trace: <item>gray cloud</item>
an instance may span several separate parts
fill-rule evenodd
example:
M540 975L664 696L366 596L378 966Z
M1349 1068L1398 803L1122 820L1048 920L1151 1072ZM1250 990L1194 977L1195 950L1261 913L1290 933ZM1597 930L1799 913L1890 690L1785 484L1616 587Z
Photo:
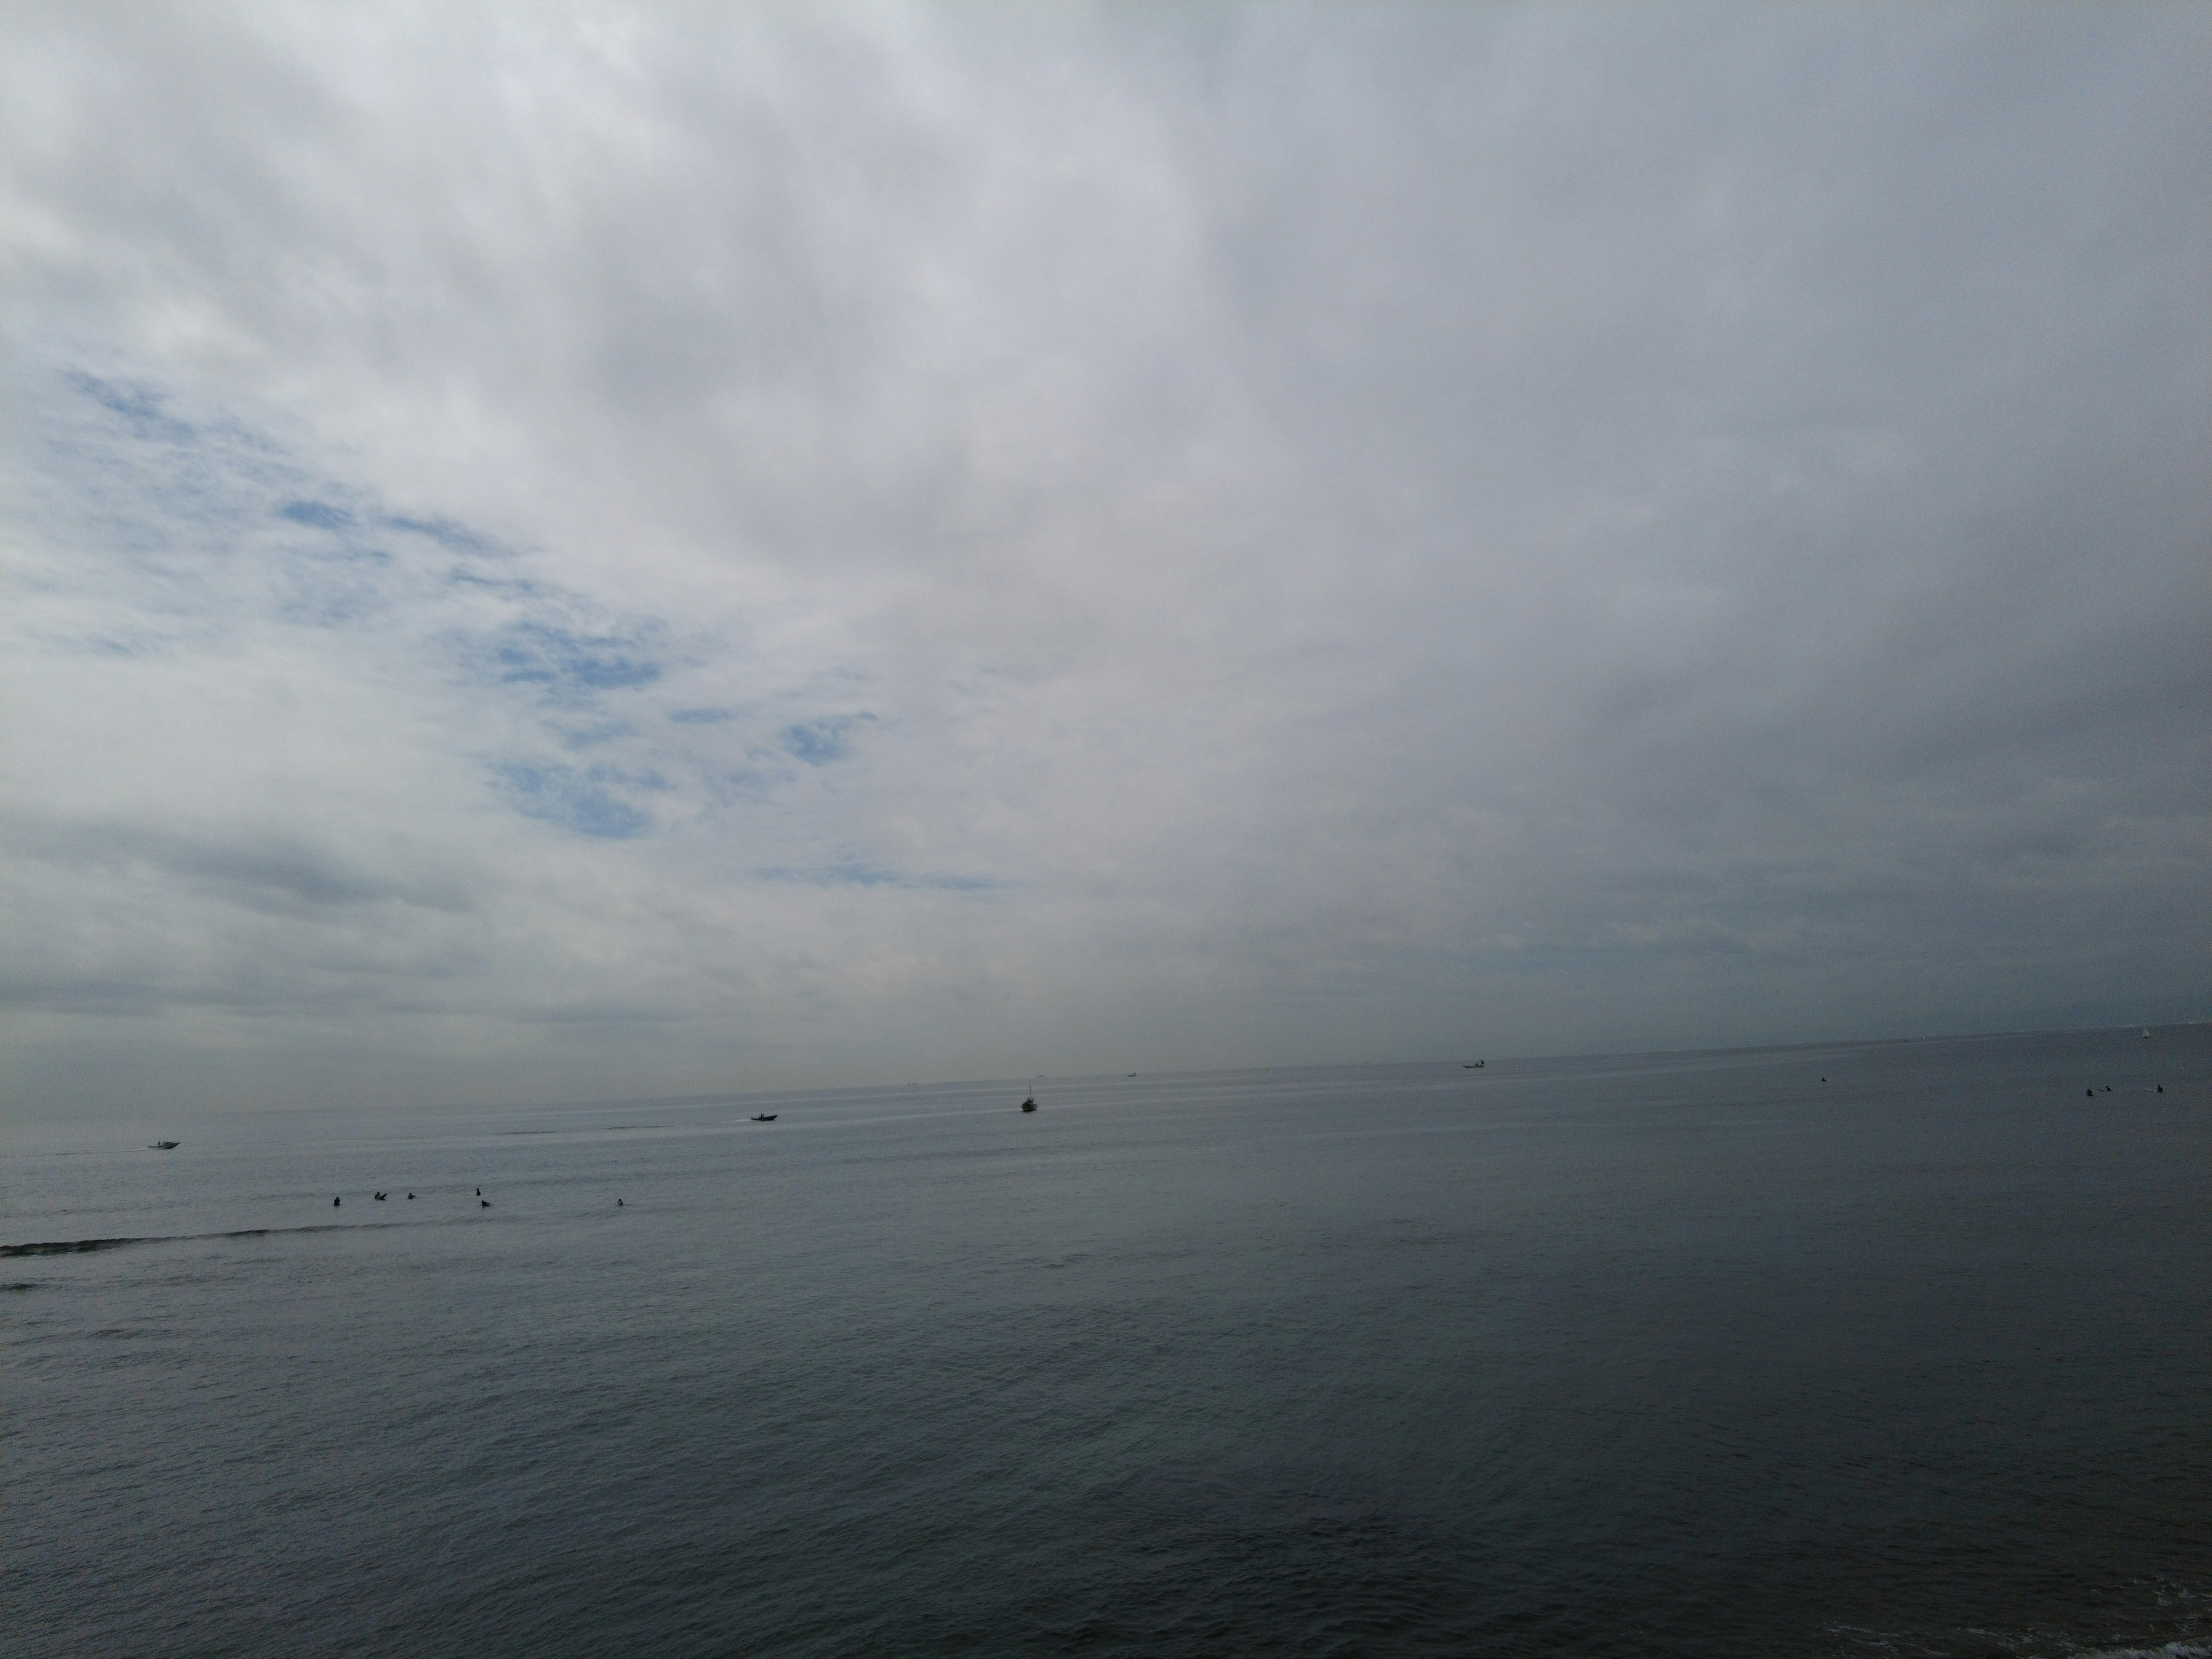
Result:
M2039 8L1224 7L1062 11L461 8L403 24L375 8L15 8L0 28L7 398L7 881L19 1101L85 1110L163 1076L197 1098L676 1093L765 1084L1768 1040L2003 1024L2055 1007L2196 1008L2205 993L2212 331L2212 27L2185 6Z
M136 826L76 823L64 827L17 820L11 827L10 847L23 855L63 869L113 871L141 868L161 882L205 886L247 906L287 910L390 902L447 911L465 911L470 907L467 890L441 872L410 879L399 872L350 866L325 850L273 841L242 845Z

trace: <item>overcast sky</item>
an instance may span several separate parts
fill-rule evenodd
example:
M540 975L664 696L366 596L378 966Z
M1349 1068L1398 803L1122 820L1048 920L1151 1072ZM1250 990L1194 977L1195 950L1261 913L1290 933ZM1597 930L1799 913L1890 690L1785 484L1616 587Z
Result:
M1718 1045L2212 1013L2212 11L2200 5L1961 6L9 6L0 21L0 283L4 283L4 1033L15 1111L594 1097L936 1079Z

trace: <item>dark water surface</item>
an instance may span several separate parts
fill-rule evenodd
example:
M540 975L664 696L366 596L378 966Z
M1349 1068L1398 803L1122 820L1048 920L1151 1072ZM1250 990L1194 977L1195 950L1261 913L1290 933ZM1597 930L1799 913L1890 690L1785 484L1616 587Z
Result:
M2212 1027L1620 1059L1045 1082L1028 1117L1015 1085L392 1119L303 1114L188 1124L172 1154L111 1128L10 1132L0 1164L5 1242L151 1241L2 1259L0 1646L16 1659L64 1655L2017 1655L2212 1650Z

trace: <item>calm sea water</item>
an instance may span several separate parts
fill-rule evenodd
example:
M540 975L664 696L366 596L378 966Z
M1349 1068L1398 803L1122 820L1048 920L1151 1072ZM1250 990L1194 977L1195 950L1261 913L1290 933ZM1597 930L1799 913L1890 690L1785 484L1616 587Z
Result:
M2212 1027L1637 1058L1039 1082L1040 1112L1018 1115L1022 1084L390 1119L296 1113L180 1126L174 1153L110 1128L11 1132L0 1158L5 1361L0 1644L9 1655L1044 1655L2015 1656L2212 1651ZM12 1247L89 1238L138 1241L61 1255Z

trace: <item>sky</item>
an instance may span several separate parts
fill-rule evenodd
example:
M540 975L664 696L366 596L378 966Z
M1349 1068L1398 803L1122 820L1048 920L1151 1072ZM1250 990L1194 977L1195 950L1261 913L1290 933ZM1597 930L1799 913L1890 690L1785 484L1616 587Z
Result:
M0 14L0 1082L16 1115L629 1097L940 1079L1728 1046L2212 1015L2212 9L2159 5L37 5Z

